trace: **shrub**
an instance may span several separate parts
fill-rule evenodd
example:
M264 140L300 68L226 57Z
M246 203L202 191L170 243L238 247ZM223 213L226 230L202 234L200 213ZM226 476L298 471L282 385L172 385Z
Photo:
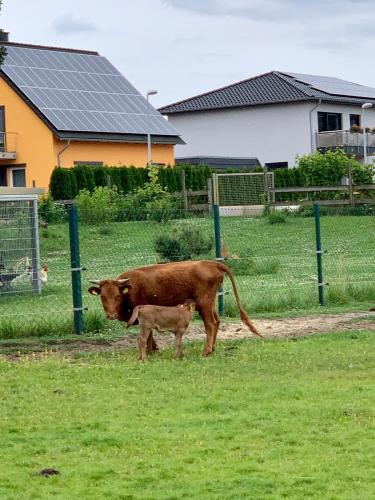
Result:
M84 189L88 190L89 192L93 192L97 184L96 183L94 174L94 170L92 166L81 165L77 165L71 169L71 171L75 177L77 186L78 193Z
M64 221L67 217L67 213L64 207L64 205L55 203L54 202L50 194L48 194L39 198L38 205L38 209L40 218L45 222L50 223L56 223Z
M206 237L201 229L191 226L189 227L184 227L177 230L175 236L171 236L168 234L157 237L154 246L155 250L162 259L168 261L179 261L191 259L192 257L208 253L213 247L213 237Z
M305 186L315 186L340 184L342 177L348 175L350 163L352 167L353 183L372 183L372 175L371 168L367 165L362 165L353 158L350 158L343 150L335 150L323 153L319 152L302 156L297 159L297 167L300 172L302 180Z
M270 225L277 224L286 223L287 221L287 214L283 211L271 211L267 216L267 220L268 224L272 224Z
M52 172L50 184L49 188L51 195L54 200L73 200L78 193L76 179L72 172L72 169L68 169L57 167Z
M117 214L116 203L118 202L119 196L116 190L108 187L96 187L93 193L91 193L87 190L82 190L79 194L76 199L78 209L81 220L89 224L101 224L115 220Z

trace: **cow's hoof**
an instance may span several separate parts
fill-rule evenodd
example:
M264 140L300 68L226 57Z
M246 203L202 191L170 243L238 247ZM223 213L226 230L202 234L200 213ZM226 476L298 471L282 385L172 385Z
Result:
M204 351L202 355L203 357L207 357L211 355L212 355L213 351Z

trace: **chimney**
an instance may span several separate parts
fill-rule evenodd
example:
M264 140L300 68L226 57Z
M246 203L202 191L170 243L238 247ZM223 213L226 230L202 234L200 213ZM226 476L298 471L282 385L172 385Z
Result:
M0 43L3 42L9 42L9 32L5 31L0 29Z

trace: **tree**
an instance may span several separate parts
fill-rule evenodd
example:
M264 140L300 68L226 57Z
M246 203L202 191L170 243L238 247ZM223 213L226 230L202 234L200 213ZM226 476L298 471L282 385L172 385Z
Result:
M0 65L3 63L7 52L5 47L4 46L0 46ZM0 37L3 35L4 31L3 29L0 29ZM1 12L2 4L2 0L0 0L0 10Z

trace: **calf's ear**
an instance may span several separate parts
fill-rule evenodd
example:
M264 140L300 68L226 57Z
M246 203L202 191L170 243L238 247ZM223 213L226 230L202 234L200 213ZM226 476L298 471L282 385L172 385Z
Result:
M90 287L88 290L89 293L93 295L97 295L96 296L101 294L101 290L100 287Z

